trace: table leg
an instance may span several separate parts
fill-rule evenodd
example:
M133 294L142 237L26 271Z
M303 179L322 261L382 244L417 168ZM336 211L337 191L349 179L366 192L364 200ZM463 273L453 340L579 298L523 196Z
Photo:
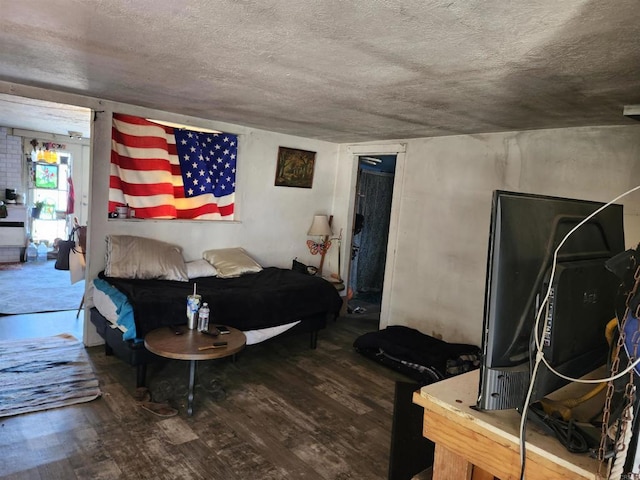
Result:
M461 479L470 480L472 473L473 465L469 463L466 459L460 456L438 443L435 444L435 454L433 472L433 480Z
M188 416L191 416L193 412L194 387L195 383L196 360L190 360L189 380L188 395L188 405L187 412Z

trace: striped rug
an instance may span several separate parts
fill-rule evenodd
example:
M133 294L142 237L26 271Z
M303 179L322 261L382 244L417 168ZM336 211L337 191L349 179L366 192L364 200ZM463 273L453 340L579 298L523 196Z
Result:
M15 341L0 342L0 417L45 410L90 401L101 395L97 378L94 373L82 343L69 334L52 337Z

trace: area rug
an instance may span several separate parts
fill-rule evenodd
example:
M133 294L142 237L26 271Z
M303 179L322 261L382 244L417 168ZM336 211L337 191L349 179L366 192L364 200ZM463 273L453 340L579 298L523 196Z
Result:
M69 271L58 270L54 268L55 260L22 263L19 270L0 270L0 314L25 314L43 312L69 310L77 310L83 297L85 286L84 280L71 284Z
M69 334L63 334L58 336L0 343L0 417L8 416L44 410L91 401L101 395L98 382L82 343Z

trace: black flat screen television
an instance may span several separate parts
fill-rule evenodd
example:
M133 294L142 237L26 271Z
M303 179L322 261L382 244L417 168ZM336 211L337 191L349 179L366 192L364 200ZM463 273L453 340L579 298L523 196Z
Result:
M534 334L536 313L548 289L554 252L566 234L604 204L588 201L495 190L493 197L487 267L479 395L476 407L482 410L522 409L528 391L536 348ZM575 231L559 250L550 297L538 328L544 331L543 352L552 367L567 376L577 378L605 364L608 350L604 327L615 315L614 303L620 280L605 268L605 261L624 250L623 205L614 204L608 207ZM538 400L567 383L542 364L538 370L531 400Z

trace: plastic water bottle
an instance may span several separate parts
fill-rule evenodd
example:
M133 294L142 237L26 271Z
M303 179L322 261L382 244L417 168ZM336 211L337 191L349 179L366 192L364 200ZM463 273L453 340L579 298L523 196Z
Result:
M209 323L210 309L207 302L204 302L202 306L198 312L198 331L202 332L203 331L208 331Z
M37 249L37 260L40 261L46 261L47 259L47 250L48 250L45 244L41 242L38 246Z
M36 261L37 257L37 249L33 242L30 242L29 246L27 248L27 261L30 262Z

